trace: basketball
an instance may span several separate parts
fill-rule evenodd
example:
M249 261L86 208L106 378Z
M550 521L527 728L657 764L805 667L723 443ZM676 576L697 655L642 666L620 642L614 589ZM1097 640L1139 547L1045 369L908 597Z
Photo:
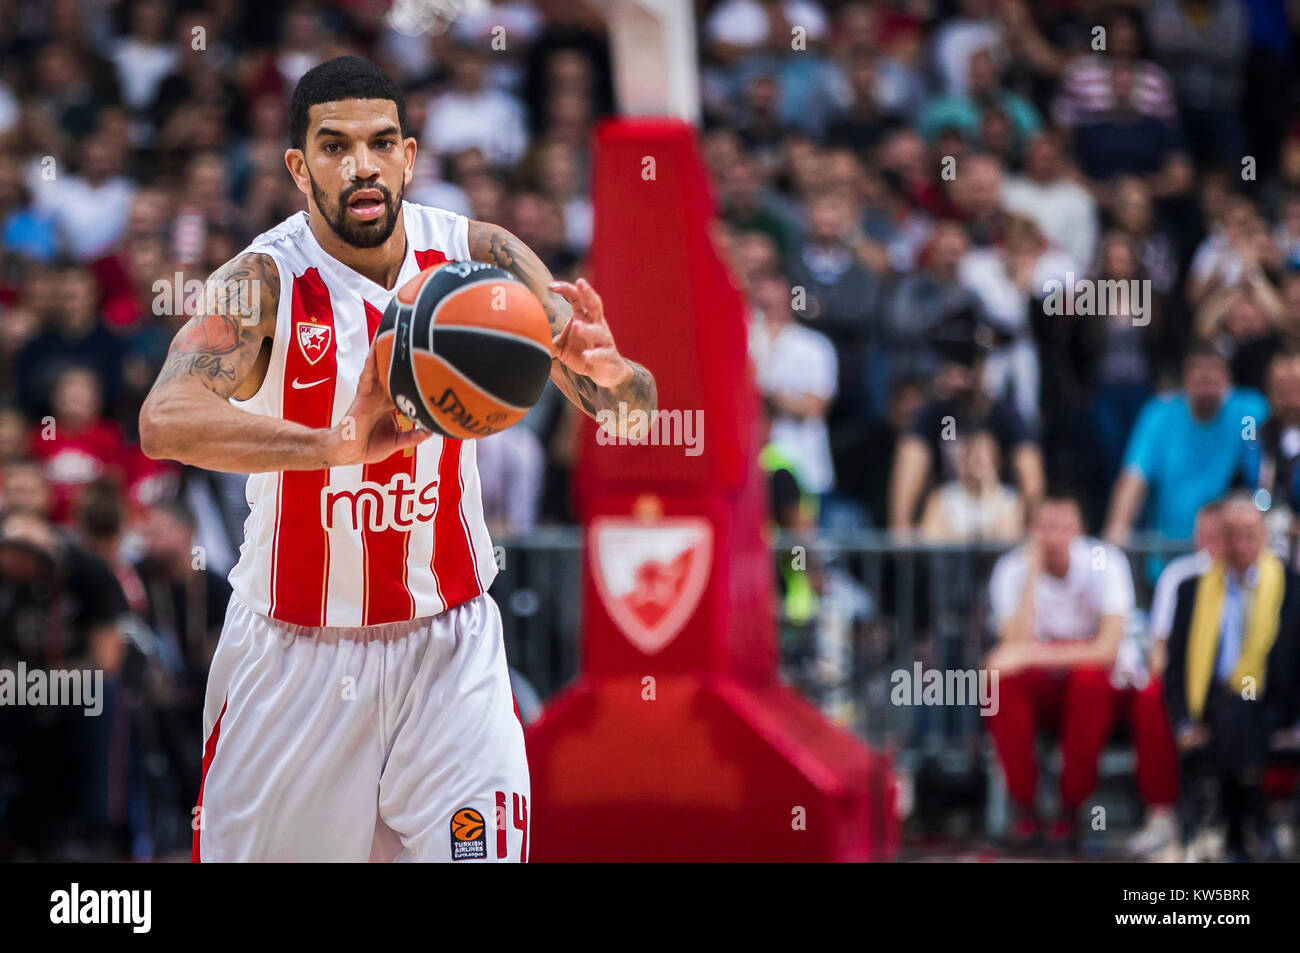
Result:
M477 439L505 429L522 419L543 392L551 367L551 333L540 302L522 282L497 266L471 262L445 263L425 270L401 287L386 309L375 339L378 372L387 392L402 413L427 431L458 439Z
M456 812L452 820L452 831L457 840L466 841L474 840L482 834L484 827L484 821L482 815L476 810L472 808L465 808Z

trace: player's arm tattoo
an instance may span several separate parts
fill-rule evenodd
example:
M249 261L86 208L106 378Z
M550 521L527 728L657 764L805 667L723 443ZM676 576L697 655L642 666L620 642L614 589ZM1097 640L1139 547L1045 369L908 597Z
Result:
M521 240L506 229L483 222L470 222L469 245L473 260L497 265L520 279L540 299L553 336L559 333L571 319L572 308L567 300L549 289L553 276L537 254ZM564 365L555 357L552 361L552 379L566 396L593 418L602 410L616 411L622 403L629 410L652 412L657 408L657 389L653 375L643 366L624 357L632 370L631 376L617 387L600 387L591 378Z
M274 332L274 322L280 287L279 271L270 256L260 254L242 254L216 270L205 284L203 301L199 312L177 332L154 386L155 391L175 381L190 379L227 398L234 395L260 354L264 339Z

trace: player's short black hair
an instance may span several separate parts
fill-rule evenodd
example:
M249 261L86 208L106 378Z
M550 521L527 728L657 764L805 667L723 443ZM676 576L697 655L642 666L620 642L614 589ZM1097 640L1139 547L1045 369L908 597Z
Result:
M292 148L304 150L309 122L309 109L314 105L351 99L384 99L392 101L396 106L399 126L404 136L407 124L405 102L401 89L391 77L373 63L360 57L350 55L337 57L324 62L306 72L296 85L289 104L290 140Z

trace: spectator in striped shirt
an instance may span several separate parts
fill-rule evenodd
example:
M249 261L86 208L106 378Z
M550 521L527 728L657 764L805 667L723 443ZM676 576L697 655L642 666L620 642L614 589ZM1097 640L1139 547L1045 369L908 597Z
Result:
M1054 123L1069 128L1076 128L1102 121L1118 107L1128 105L1141 117L1155 119L1170 125L1177 123L1177 107L1172 83L1167 73L1156 63L1141 57L1138 29L1132 14L1115 10L1104 25L1103 48L1077 57L1066 65L1053 109ZM1133 76L1131 101L1125 104L1118 99L1114 83L1114 72L1121 69L1129 69Z
M1185 153L1182 137L1177 125L1143 113L1140 108L1144 96L1139 64L1119 61L1110 66L1107 79L1109 109L1088 123L1076 126L1074 136L1075 155L1082 171L1096 182L1095 192L1104 202L1109 200L1109 181L1125 173L1142 176L1157 198L1169 198L1187 192L1194 183L1193 169Z

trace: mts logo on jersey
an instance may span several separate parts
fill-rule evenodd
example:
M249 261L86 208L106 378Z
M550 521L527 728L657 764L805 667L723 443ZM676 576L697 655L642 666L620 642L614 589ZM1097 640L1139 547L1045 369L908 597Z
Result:
M435 516L438 500L438 478L417 489L412 479L406 474L397 474L386 485L364 480L351 490L324 486L321 491L321 523L328 531L338 525L358 531L366 527L375 531L390 529L408 531L417 523L429 522Z

